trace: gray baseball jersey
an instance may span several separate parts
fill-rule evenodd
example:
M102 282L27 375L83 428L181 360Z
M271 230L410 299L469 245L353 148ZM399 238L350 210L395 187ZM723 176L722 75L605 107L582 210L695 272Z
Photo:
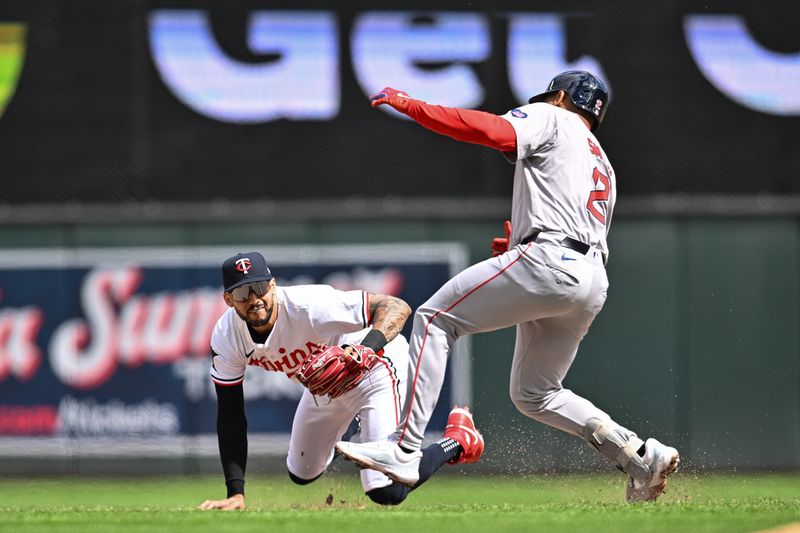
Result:
M410 345L412 397L406 419L398 428L393 438L405 447L418 448L440 393L448 355L459 336L517 326L517 337L511 373L510 396L519 410L528 416L583 438L587 420L596 419L611 421L609 416L585 399L562 387L562 381L575 357L580 342L605 302L608 284L604 263L609 252L606 237L613 211L616 192L614 172L598 141L577 114L546 103L536 103L511 110L505 116L516 132L517 154L505 154L515 165L513 192L511 248L505 253L473 265L451 279L416 311ZM630 437L633 433L614 424L621 433Z
M577 240L594 246L608 256L607 235L616 198L616 188L614 171L598 141L576 114L546 103L534 103L510 111L503 116L515 129L517 136L517 153L511 156L515 164L512 204L512 244L516 244L536 230L543 231L560 231Z

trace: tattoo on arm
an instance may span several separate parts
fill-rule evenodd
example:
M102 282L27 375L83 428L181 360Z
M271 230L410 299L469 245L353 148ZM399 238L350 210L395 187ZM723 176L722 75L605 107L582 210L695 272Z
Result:
M373 328L382 332L388 341L394 339L401 331L407 319L411 313L411 309L407 303L399 298L388 295L369 293L371 324Z

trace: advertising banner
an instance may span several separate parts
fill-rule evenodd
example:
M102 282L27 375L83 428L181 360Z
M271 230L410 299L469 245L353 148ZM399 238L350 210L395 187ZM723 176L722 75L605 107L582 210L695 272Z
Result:
M211 330L226 307L222 297L220 265L225 258L240 251L262 251L280 285L325 283L342 290L358 289L399 296L415 309L465 264L466 254L461 245L446 243L410 243L395 245L360 246L344 245L277 247L268 246L12 250L0 250L0 455L31 454L57 441L62 448L78 454L69 443L80 441L83 452L113 453L113 449L140 438L138 453L179 453L169 447L190 437L215 436L216 396L209 375ZM288 434L302 387L280 373L249 366L244 385L250 434ZM430 427L442 429L449 404L469 400L469 362L462 345L454 356L442 399ZM411 319L403 332L410 335Z

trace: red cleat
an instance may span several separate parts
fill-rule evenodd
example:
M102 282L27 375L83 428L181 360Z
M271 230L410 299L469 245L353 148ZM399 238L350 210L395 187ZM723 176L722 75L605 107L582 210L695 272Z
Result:
M484 440L481 434L475 427L472 414L467 407L461 408L455 406L450 413L444 433L444 438L450 438L459 443L463 451L456 457L448 462L452 464L463 463L473 463L478 461L483 453L484 449Z

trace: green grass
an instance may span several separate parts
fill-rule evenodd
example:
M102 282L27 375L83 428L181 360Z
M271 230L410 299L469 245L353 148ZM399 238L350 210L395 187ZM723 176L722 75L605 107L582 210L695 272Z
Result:
M283 477L249 477L246 512L197 511L194 507L206 498L221 498L224 487L218 477L119 478L0 479L0 531L160 532L231 531L288 532L352 532L365 533L403 531L458 532L617 532L689 531L694 532L749 532L800 521L800 474L729 474L697 475L678 473L671 481L667 493L656 503L630 505L623 502L623 475L547 475L524 477L443 475L430 481L398 507L388 508L375 505L363 495L356 475L327 475L310 486L296 486Z

